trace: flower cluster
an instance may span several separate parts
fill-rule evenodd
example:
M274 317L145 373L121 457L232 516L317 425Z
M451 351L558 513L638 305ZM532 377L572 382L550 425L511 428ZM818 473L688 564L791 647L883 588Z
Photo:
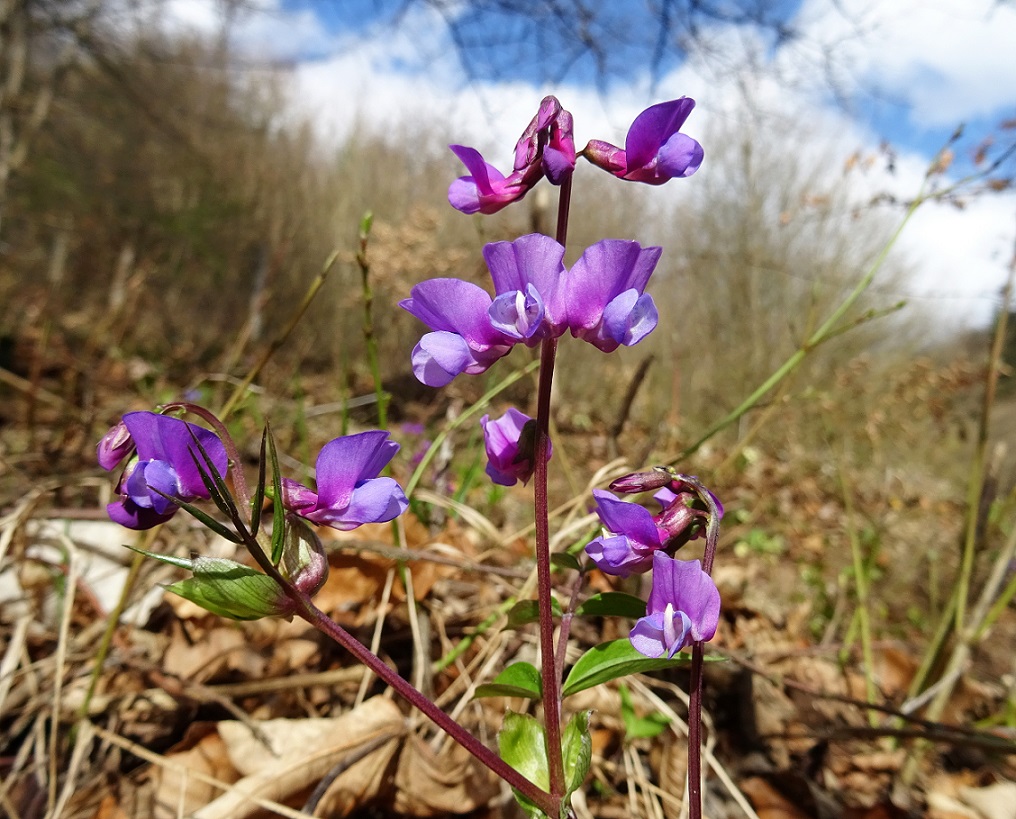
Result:
M576 153L573 132L573 118L552 95L543 100L537 113L516 144L514 169L507 177L484 160L476 149L458 145L449 146L470 173L452 183L447 196L453 207L467 214L479 213L491 214L524 197L533 186L545 177L554 185L560 185L571 176L578 156L584 156L587 160L621 179L659 185L673 178L689 177L697 171L703 160L703 150L697 141L679 131L695 106L694 100L685 97L651 106L636 118L628 131L623 149L601 140L591 140L581 152Z
M722 518L723 508L718 499L694 477L678 474L666 468L658 468L648 472L628 474L611 484L611 489L625 493L655 491L654 498L662 508L655 516L642 506L623 501L608 492L594 490L598 514L606 531L586 545L586 553L600 570L608 574L625 577L653 569L653 585L645 617L639 620L630 637L632 644L639 652L651 657L670 656L692 642L711 639L717 627L720 602L719 593L714 583L698 561L678 561L672 555L685 543L705 535L711 523Z
M559 337L567 330L605 352L638 343L658 325L656 305L644 290L662 252L658 247L643 248L635 241L603 240L588 248L569 270L563 263L565 250L554 238L532 233L510 242L488 243L483 252L496 292L493 298L478 285L451 277L428 280L413 287L410 296L399 305L430 327L433 332L425 334L412 353L413 372L422 383L436 387L447 385L459 373L481 374L519 342L531 347L546 339Z
M227 475L228 460L223 442L213 431L169 416L150 412L131 412L102 438L97 448L98 461L105 470L112 470L135 450L116 485L120 498L106 507L111 519L131 529L148 529L171 518L182 503L211 497L205 478L214 478L198 464L211 463L218 477ZM366 523L387 522L404 512L409 503L400 487L392 478L378 476L400 447L383 431L372 431L335 439L324 446L317 460L317 494L291 479L283 478L283 504L287 512L313 522L346 531Z

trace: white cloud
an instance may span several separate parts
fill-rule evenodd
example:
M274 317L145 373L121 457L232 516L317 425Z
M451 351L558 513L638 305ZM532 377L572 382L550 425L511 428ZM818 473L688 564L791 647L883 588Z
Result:
M868 0L806 0L797 19L804 43L831 49L840 80L876 87L911 107L911 120L921 128L953 127L962 121L1012 111L1015 103L1013 81L1016 76L1016 6L991 0L901 0L891 3Z
M647 77L603 96L585 87L536 89L522 82L465 84L439 17L422 8L396 32L386 30L373 37L350 38L338 44L332 58L297 64L290 89L296 116L311 118L320 135L333 145L344 139L361 120L380 128L443 127L458 141L478 147L493 165L508 170L514 143L536 110L543 93L555 93L575 116L577 146L594 137L621 144L631 120L650 102ZM1011 89L1000 77L1015 77L1016 12L999 6L991 19L988 0L973 0L961 10L946 15L941 5L879 3L866 10L859 0L838 0L847 17L865 24L865 37L854 43L842 18L835 19L826 0L807 0L799 18L808 38L842 39L862 76L881 76L884 85L909 94L916 118L927 126L997 109ZM934 301L946 312L980 324L990 319L1012 249L1016 195L994 195L975 200L963 211L935 203L924 206L903 234L898 249L919 268L919 277L907 289L916 296L946 295ZM779 140L785 129L814 134L814 150L840 157L830 165L830 181L840 177L843 162L854 151L875 153L879 139L840 109L822 106L808 89L778 81L764 71L716 74L706 62L693 59L659 82L659 97L692 96L700 102L685 130L693 136L706 134L711 119L721 118L762 138ZM930 158L902 151L893 176L871 172L859 182L856 194L860 200L886 190L904 201L916 195ZM728 54L764 55L765 43L748 31L718 28L706 33L714 47ZM311 22L298 16L276 18L316 43L324 36ZM799 44L793 43L794 54L778 55L775 64L785 72L815 70L801 67ZM173 0L192 19L203 22L199 0ZM670 185L659 196L683 196L681 185ZM292 43L296 36L276 31L276 43Z

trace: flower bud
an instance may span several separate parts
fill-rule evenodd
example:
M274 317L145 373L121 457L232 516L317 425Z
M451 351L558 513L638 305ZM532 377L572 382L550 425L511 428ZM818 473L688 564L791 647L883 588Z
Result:
M610 490L626 494L657 490L669 486L676 476L671 468L663 466L657 466L647 471L631 473L618 478L609 485Z
M509 408L503 417L495 421L489 421L489 414L482 417L480 422L483 429L485 446L488 459L486 471L494 483L510 487L520 480L524 484L532 477L535 467L536 421L514 408ZM548 460L552 453L552 449L548 447Z
M130 452L134 446L134 442L130 432L122 419L106 433L97 445L97 459L100 466L107 471L114 469Z

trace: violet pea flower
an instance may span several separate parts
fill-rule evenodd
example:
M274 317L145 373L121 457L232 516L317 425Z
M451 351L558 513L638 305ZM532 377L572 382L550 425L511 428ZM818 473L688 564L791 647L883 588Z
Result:
M450 278L439 278L422 282L411 289L411 297L398 303L401 307L432 328L433 332L425 334L412 353L413 372L419 381L434 388L444 386L460 373L478 374L484 372L497 360L509 352L515 341L492 326L488 312L493 300L482 288L469 282Z
M531 478L535 469L535 420L514 408L509 408L503 416L495 421L489 421L489 415L484 415L481 420L488 463L485 471L494 483L505 486L511 486L520 481L524 484ZM548 460L551 456L553 448L548 448Z
M597 503L597 512L607 532L592 540L585 548L586 553L602 572L623 578L647 571L653 564L654 555L664 548L667 535L658 528L651 513L640 505L621 501L608 492L601 490L592 490Z
M561 184L573 171L576 159L571 113L563 110L556 97L548 96L542 102L539 110L517 143L513 173L506 176L484 160L481 154L473 148L459 145L449 146L470 173L454 181L448 189L448 198L451 205L461 212L491 214L522 198L545 174L553 184Z
M679 99L651 106L637 116L627 133L624 150L601 140L591 140L581 154L594 164L622 179L656 185L662 184L673 178L683 178L693 175L701 165L705 153L697 141L679 132L695 105L694 99L683 97Z
M213 432L175 418L150 412L132 412L123 416L122 422L105 435L97 449L98 460L105 469L111 470L129 450L131 441L136 449L136 457L129 462L117 485L120 499L106 506L110 519L128 528L139 530L148 529L170 519L179 508L172 499L188 502L210 497L194 459L204 463L195 440L205 452L219 475L224 475L229 464L224 445Z
M569 271L560 289L568 295L568 325L573 335L591 343L603 352L611 352L621 345L632 346L647 336L658 325L658 314L653 298L644 292L662 252L660 247L643 248L635 241L603 240L586 249Z
M647 603L647 615L637 621L629 636L632 646L640 653L650 658L673 657L678 651L694 642L711 640L718 626L721 602L719 592L712 579L701 567L700 560L680 561L658 551L653 558L653 572L652 587Z
M384 431L368 431L335 439L323 447L316 461L317 493L291 479L282 478L283 502L286 509L299 517L344 531L353 529L363 524L390 521L408 509L408 500L397 482L391 477L377 477L399 449L399 445L389 439L389 433Z

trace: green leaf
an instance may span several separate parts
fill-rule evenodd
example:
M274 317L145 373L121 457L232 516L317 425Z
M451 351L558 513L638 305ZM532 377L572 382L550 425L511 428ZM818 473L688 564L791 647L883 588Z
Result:
M244 539L220 522L216 520L201 509L190 503L169 495L153 487L149 488L166 498L194 517L206 527L225 539L236 544L244 543Z
M630 693L626 685L620 684L619 689L621 700L621 714L625 727L625 735L628 740L643 738L654 738L664 731L669 725L670 719L662 713L652 712L643 717L639 717L635 713Z
M575 555L568 552L557 552L551 555L551 564L557 568L566 569L570 569L581 572L582 567L578 559Z
M274 437L266 424L266 429L272 465L273 479L273 527L271 545L271 561L273 565L278 565L282 555L286 540L285 523L285 509L283 503L283 497L281 481L281 472Z
M564 768L566 792L565 799L582 786L590 767L591 761L591 738L589 728L589 720L592 712L587 710L575 714L566 727L562 737L562 755Z
M498 735L498 745L501 758L532 783L546 792L549 788L549 771L544 728L534 717L508 710L505 715L501 730ZM542 810L513 788L517 801L530 817L534 819L545 816Z
M515 604L509 611L507 615L508 620L506 628L511 629L517 629L525 625L539 621L539 605L537 600L523 600ZM558 618L563 614L560 605L555 598L551 598L551 606L553 615Z
M575 664L569 673L562 690L562 696L566 697L599 684L632 674L685 665L691 662L690 654L678 654L672 659L651 659L637 652L628 639L623 638L596 646L585 653Z
M258 479L255 494L252 500L251 517L251 525L250 529L252 537L256 537L260 527L261 513L264 504L266 485L267 453L266 449L268 432L267 425L263 432L258 461Z
M292 605L276 581L257 570L230 560L219 558L198 557L191 561L194 576L170 585L166 588L215 614L237 620L251 620L269 616L292 615Z
M617 616L638 619L646 616L646 602L638 597L620 592L606 592L591 596L577 608L576 614L582 616Z
M238 620L251 620L269 616L292 617L293 604L276 581L255 569L229 559L204 557L186 558L164 555L128 546L134 551L163 562L192 572L194 576L165 587L170 591L217 615Z
M478 686L474 694L475 698L498 696L531 698L538 699L542 697L542 679L539 670L530 663L520 661L508 666L490 683Z

